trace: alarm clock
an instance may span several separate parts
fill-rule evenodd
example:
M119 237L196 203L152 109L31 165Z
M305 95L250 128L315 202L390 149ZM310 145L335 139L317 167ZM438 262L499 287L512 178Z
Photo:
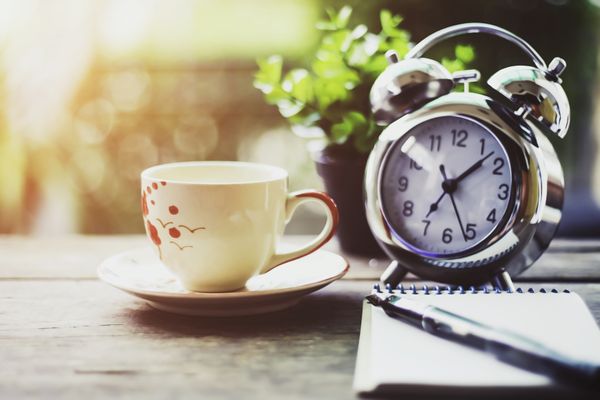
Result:
M512 277L527 269L547 248L557 229L561 216L564 188L563 172L555 151L547 137L554 134L563 139L567 132L570 118L569 102L561 84L560 75L567 65L564 60L555 57L549 66L527 42L510 32L494 25L470 23L448 27L429 36L413 47L402 61L394 52L386 53L389 65L375 81L370 93L373 114L378 124L387 125L369 156L365 172L364 190L367 221L376 240L393 261L381 280L396 285L408 270L425 279L457 285L478 285L492 282L503 288L512 288ZM467 33L481 33L495 35L516 45L532 60L534 66L512 66L502 69L489 78L487 94L469 92L469 83L477 81L481 75L474 69L451 74L439 62L421 57L429 48L445 39ZM464 84L464 92L453 90L459 84Z

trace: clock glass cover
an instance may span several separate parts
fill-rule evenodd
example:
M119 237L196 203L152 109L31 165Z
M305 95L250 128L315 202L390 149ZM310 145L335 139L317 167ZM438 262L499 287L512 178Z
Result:
M390 149L383 162L383 167L380 177L380 196L384 217L393 230L393 235L412 250L427 255L450 255L467 253L495 233L513 209L514 195L511 164L504 146L492 132L483 125L466 117L446 116L431 119L419 124L406 133Z

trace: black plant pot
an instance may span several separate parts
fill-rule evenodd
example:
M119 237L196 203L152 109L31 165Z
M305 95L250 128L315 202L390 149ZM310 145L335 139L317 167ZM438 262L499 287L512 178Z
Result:
M337 146L330 146L313 156L317 171L323 180L327 192L334 200L339 208L340 220L336 235L343 251L352 254L371 257L386 257L375 240L367 223L363 198L363 183L365 166L369 155L360 155L353 151Z

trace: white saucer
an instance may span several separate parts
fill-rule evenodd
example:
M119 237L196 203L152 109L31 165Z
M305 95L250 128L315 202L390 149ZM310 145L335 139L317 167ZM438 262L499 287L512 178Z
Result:
M103 262L97 270L100 279L117 288L145 300L154 308L179 314L203 316L232 316L257 314L280 310L296 304L302 296L319 289L344 276L349 268L347 261L341 256L325 250L318 250L304 257L287 263L265 274L253 277L247 283L245 288L234 292L212 293L191 292L183 288L178 280L158 259L150 247L131 250L115 255Z

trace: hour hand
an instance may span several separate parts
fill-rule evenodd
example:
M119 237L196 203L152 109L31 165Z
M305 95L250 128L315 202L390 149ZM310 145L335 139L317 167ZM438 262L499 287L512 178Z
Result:
M428 212L426 216L427 219L429 217L431 213L435 212L438 208L438 206L441 201L446 194L448 192L444 191L437 200L437 201L431 204Z
M449 191L448 188L449 190L450 185L443 184L449 181L446 176L445 169L444 165L442 163L439 167L441 173L444 180L442 184L443 192L435 202L431 204L428 212L425 218L429 217L431 213L435 212L438 208L439 204L444 197Z

